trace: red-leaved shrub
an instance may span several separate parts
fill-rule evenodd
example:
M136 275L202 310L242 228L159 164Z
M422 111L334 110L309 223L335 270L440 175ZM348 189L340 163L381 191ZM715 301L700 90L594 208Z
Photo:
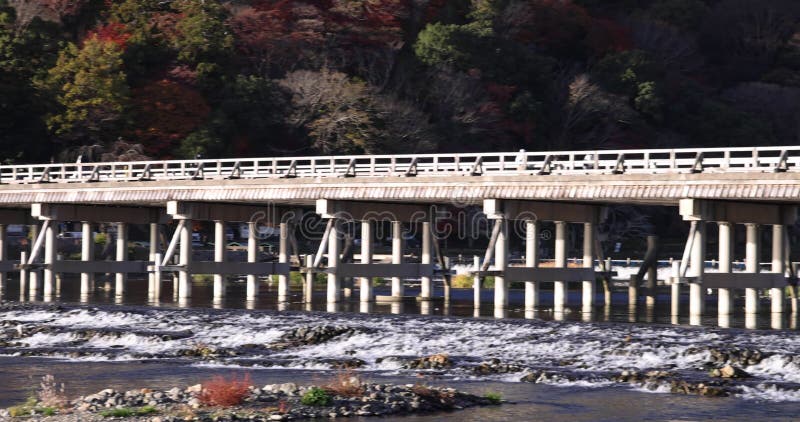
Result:
M250 374L246 374L241 380L234 376L229 379L219 376L215 376L209 381L202 383L202 391L198 398L203 405L210 406L234 406L240 404L249 393L249 388L251 384Z

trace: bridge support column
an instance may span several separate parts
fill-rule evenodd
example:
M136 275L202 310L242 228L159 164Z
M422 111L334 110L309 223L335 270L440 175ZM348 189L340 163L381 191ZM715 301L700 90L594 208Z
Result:
M28 278L29 274L27 270L21 268L20 273L19 280L20 296L20 300L23 300L28 289ZM27 261L27 251L21 251L20 256L20 263L24 265Z
M746 224L746 256L745 260L746 266L746 271L750 273L756 273L760 272L760 267L759 263L760 257L760 228L758 224ZM745 314L754 314L758 313L760 306L758 291L756 288L745 288Z
M181 229L180 235L179 264L182 268L178 272L178 300L191 298L192 294L192 275L189 269L192 257L192 219L184 219L184 223Z
M368 220L361 221L361 254L360 259L362 264L371 264L373 255L373 245L372 222ZM375 299L374 291L371 277L360 277L360 290L359 288L360 301L363 303L373 302Z
M279 250L278 263L288 263L288 250L289 228L289 224L285 222L281 222L279 226ZM283 272L278 275L278 302L287 302L289 298L289 276L288 272Z
M691 269L691 275L696 278L690 284L690 317L701 317L705 310L705 303L706 293L702 283L702 278L704 270L704 263L706 247L706 226L705 221L696 221L696 230L693 242L690 261Z
M81 224L82 231L81 244L81 261L92 261L94 258L94 242L92 230L92 223L83 221ZM94 279L94 273L85 272L80 275L81 284L80 287L80 296L88 296L93 289Z
M337 273L340 261L340 223L335 217L332 221L331 231L328 240L327 257L328 255L328 269L333 271L328 273L327 280L327 303L334 304L340 301L342 296L341 287L341 278Z
M785 275L785 262L786 254L784 238L785 225L772 225L772 272ZM785 310L785 292L783 287L774 287L770 289L771 309L771 313L783 313Z
M40 270L36 269L33 269L28 272L29 288L29 295L34 298L42 288L41 284L43 279ZM39 237L39 225L35 224L31 224L29 227L30 251L30 256L33 256L35 252L34 249L36 239Z
M719 238L718 245L719 273L731 273L731 257L733 237L732 223L728 222L718 222ZM729 315L733 313L733 298L731 289L727 288L718 288L718 313L721 318Z
M45 266L44 273L44 287L43 294L45 298L51 298L55 291L55 273L51 267L56 262L57 246L56 230L57 226L56 221L49 221L45 228L44 239L44 256L43 258Z
M8 258L7 249L7 232L5 224L0 224L0 261L6 261ZM0 272L0 292L4 291L7 287L7 274L4 272Z
M670 311L672 316L678 316L680 308L680 291L681 287L680 280L681 275L680 272L681 261L677 260L672 262L672 275L670 289Z
M128 258L128 249L127 245L128 237L128 225L125 223L117 223L116 256L116 261L126 261ZM127 275L126 273L115 273L115 296L120 297L124 295L126 289Z
M156 262L156 255L159 249L159 227L158 223L149 223L149 249L148 260L155 265L161 264ZM160 287L161 280L156 278L156 273L151 271L148 275L148 296L152 298L158 298L160 295Z
M305 274L304 297L304 303L311 305L313 297L314 281L315 275L312 270L314 259L314 255L313 254L305 256L305 266L308 272Z
M226 262L226 247L227 241L225 233L225 221L214 221L214 262ZM217 301L225 297L226 293L227 276L223 274L213 274L213 299Z
M494 252L495 270L498 272L494 279L495 301L494 299L495 313L495 317L503 317L498 314L498 310L504 310L508 307L509 301L509 286L504 274L508 263L508 248L509 244L508 231L508 220L504 217L496 219L494 224L499 224L500 226Z
M535 220L526 220L526 256L525 263L526 267L538 267L539 255L539 247L538 243L539 237L539 222ZM539 285L536 280L525 281L525 311L531 311L539 306Z
M473 265L476 270L476 272L473 278L473 306L479 316L479 310L481 303L481 275L480 277L481 262L480 257L476 255L473 258Z
M248 222L248 239L247 254L248 262L253 263L258 261L258 248L256 232L257 227L255 222ZM246 300L251 301L255 300L259 293L259 289L258 276L254 274L248 274L246 284Z
M392 264L403 264L403 240L402 223L399 221L392 221ZM397 277L391 277L391 296L395 299L402 298L404 295L404 279Z
M567 246L567 223L563 221L555 221L555 246L554 255L555 259L554 268L567 268L567 262L566 252ZM564 281L554 281L554 312L563 312L568 302L568 284Z
M425 221L421 224L422 228L421 264L432 264L431 251L431 231L430 222ZM421 276L421 290L420 294L421 300L430 300L432 297L432 278L429 276Z
M587 221L584 225L583 254L583 268L594 268L594 224ZM595 279L585 280L582 283L582 308L583 312L591 312L595 301Z

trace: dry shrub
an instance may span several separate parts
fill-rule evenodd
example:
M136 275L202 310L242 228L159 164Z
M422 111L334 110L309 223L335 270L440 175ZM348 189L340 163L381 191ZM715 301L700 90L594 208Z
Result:
M202 383L203 388L198 398L203 405L210 406L226 406L224 407L239 405L249 393L249 388L251 384L250 374L246 374L241 380L234 376L229 379L219 376L215 376L209 381Z
M69 402L65 394L65 387L63 383L59 384L56 382L53 375L48 374L41 378L40 389L37 394L40 405L46 407L61 408L65 408Z
M360 377L360 376L350 369L347 369L338 373L327 383L322 386L322 388L331 394L346 397L360 397L364 395L365 389L365 382Z

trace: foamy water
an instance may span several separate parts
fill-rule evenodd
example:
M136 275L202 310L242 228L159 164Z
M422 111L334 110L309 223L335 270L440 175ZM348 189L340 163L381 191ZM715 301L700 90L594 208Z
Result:
M506 382L517 382L528 373L546 370L550 375L540 382L556 385L598 388L615 384L610 377L625 370L643 373L654 370L677 372L699 377L706 376L709 348L758 350L769 357L744 369L755 377L735 385L734 393L742 398L772 401L800 401L800 358L796 357L800 341L795 333L778 331L752 331L631 324L624 324L469 319L465 318L306 313L249 312L228 310L181 310L114 308L32 308L0 310L0 320L6 333L0 353L7 355L23 354L57 357L76 361L149 359L154 360L185 360L187 365L260 367L273 369L296 368L331 370L331 360L359 359L365 363L359 370L390 374L412 374L421 371L401 369L409 359L441 353L448 354L454 366L442 370L442 375L459 379L489 379ZM281 350L268 347L297 327L322 325L354 328L353 333L335 337L319 344L293 346ZM475 365L493 358L524 369L520 372L476 376ZM635 384L621 384L627 388L653 392L670 391L663 385L644 388ZM214 350L210 356L185 355L186 350Z

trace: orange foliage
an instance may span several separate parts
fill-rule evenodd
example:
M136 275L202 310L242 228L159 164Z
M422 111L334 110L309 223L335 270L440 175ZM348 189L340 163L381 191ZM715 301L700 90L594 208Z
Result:
M251 384L250 374L246 374L241 380L235 377L227 379L221 376L215 376L209 381L202 384L203 389L198 398L203 405L210 406L235 406L241 404L246 396L249 394L249 388Z
M87 34L87 39L95 38L104 42L112 42L124 50L127 42L131 35L126 32L127 27L123 24L119 23L109 23L99 27L91 31Z
M159 157L167 155L179 142L196 129L205 121L210 112L210 108L200 92L186 85L165 79L155 81L133 90L133 100L135 109L136 123L133 135L135 141L143 145L147 154L151 156Z

